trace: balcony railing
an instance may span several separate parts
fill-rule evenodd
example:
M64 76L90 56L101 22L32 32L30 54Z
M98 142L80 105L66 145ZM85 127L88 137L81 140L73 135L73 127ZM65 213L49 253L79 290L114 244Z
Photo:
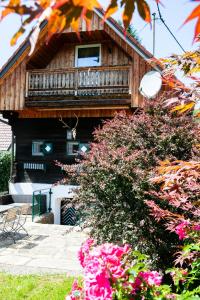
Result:
M80 68L75 68L56 70L50 70L46 69L42 70L33 70L27 72L26 83L26 96L28 99L40 97L46 98L51 97L79 97L77 98L86 97L92 97L105 95L109 96L130 94L130 66L117 66L115 67L102 67Z

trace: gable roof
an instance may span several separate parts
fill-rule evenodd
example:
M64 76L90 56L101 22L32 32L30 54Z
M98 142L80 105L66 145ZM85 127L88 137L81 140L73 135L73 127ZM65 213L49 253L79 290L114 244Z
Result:
M0 151L6 151L10 149L12 138L12 133L11 128L7 123L5 119L4 120L1 114L0 117Z
M130 34L128 32L124 33L124 29L114 18L110 17L104 20L104 22L109 26L127 43L142 57L146 60L153 58L153 54L151 53L143 46ZM95 11L95 12L102 20L104 19L104 15L105 13L103 9L96 8Z
M133 36L128 33L124 34L124 28L120 25L111 17L108 17L110 18L104 20L104 15L105 13L103 9L94 9L94 13L100 18L126 43L134 50L144 59L147 60L152 59L154 58L152 54L136 40ZM0 79L4 77L7 73L19 60L28 49L30 46L29 38L28 36L25 40L19 47L12 55L8 61L3 65L0 71ZM153 66L153 68L160 72L161 72L162 68L160 64L158 64ZM41 31L46 28L47 22L48 21L43 21L43 22L40 27Z

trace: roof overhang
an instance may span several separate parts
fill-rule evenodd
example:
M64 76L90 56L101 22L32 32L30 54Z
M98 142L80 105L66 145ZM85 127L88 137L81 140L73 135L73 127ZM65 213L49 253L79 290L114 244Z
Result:
M101 9L96 8L94 11L103 21L106 24L126 43L139 55L145 60L155 59L152 54L139 43L134 37L127 33L125 35L123 27L118 24L113 18L104 19L104 11ZM25 40L13 54L10 58L3 66L0 71L0 79L2 79L13 66L18 62L20 58L30 47L29 36L25 39ZM162 66L159 64L154 64L152 67L156 70L161 73L162 71ZM40 27L41 30L45 29L46 26L48 22L49 21L43 21Z

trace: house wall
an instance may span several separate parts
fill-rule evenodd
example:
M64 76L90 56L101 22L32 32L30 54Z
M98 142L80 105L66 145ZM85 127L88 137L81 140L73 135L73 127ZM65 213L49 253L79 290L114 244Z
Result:
M96 42L101 44L101 65L104 66L119 66L128 65L132 62L131 61L130 57L118 46L113 42L109 41L106 45L105 43L101 43L101 40ZM68 68L75 67L75 51L76 45L71 45L65 44L62 48L54 57L48 65L47 68L48 69L52 70L53 69ZM85 44L83 40L82 42L83 46Z
M63 178L63 174L60 168L55 165L55 160L69 164L75 161L73 156L67 156L66 147L67 140L66 137L66 128L63 128L63 124L57 119L15 119L12 126L14 134L16 137L16 157L15 161L16 167L16 175L15 182L45 183L49 184L54 183ZM85 143L92 141L93 138L92 133L95 127L98 127L102 121L100 118L80 118L77 128L77 136L76 140ZM32 140L42 140L50 142L53 144L53 153L43 156L32 156ZM24 163L44 163L46 166L46 170L24 170ZM76 123L76 119L62 119L66 121L69 126L73 127Z
M95 13L93 13L90 29L91 29L91 39L88 43L102 43L102 66L131 65L131 91L132 97L131 102L131 106L134 107L142 106L144 98L139 94L139 84L144 74L152 68L149 63L140 55L118 34ZM25 109L25 92L26 65L32 58L28 57L29 48L27 48L18 60L16 56L16 61L13 66L0 81L0 111L8 110L21 111ZM66 44L57 52L57 49L54 43L45 50L45 39L47 32L47 28L44 28L40 35L37 48L33 56L42 49L43 49L38 57L39 61L42 62L46 50L46 56L50 57L55 53L55 55L47 65L47 69L61 68L74 67L75 55L75 45L73 41ZM80 34L88 38L89 33L87 31L86 23L83 19L80 23L79 30ZM73 28L69 28L63 32L70 35L76 36L76 40L78 40ZM77 42L79 45L85 41L83 37L81 41ZM97 36L99 39L95 40Z
M24 61L19 64L17 68L12 71L4 80L0 86L0 110L20 110L24 108L25 85L26 71L26 62Z
M9 185L9 194L12 195L14 202L31 203L32 201L32 196L34 191L36 191L43 190L48 191L50 188L52 192L51 199L51 205L52 211L54 215L54 224L60 224L61 214L61 204L62 198L69 198L67 199L73 198L74 194L74 189L77 189L77 186L67 185L55 185L49 184L27 183L14 183L10 182ZM49 197L47 195L47 202L49 201Z

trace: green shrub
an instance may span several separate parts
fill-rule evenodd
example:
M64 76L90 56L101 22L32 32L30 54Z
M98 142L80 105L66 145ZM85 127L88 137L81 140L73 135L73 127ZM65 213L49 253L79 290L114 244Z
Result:
M187 160L194 159L195 155L200 155L193 145L200 143L198 141L197 124L195 124L190 116L178 116L162 109L161 105L157 103L146 108L145 110L133 115L127 115L123 112L116 115L114 119L107 121L104 125L102 129L96 130L95 134L96 142L91 145L91 149L84 159L78 167L78 172L77 181L80 186L75 200L76 208L80 211L88 215L86 225L91 228L91 235L100 243L104 243L105 241L118 243L127 242L131 244L135 248L151 256L152 261L159 263L159 267L170 266L172 262L172 256L179 242L176 235L165 230L165 225L161 223L158 224L149 212L148 208L145 203L145 200L151 200L151 195L147 192L154 189L154 185L148 180L150 176L159 162L167 159L171 161L178 160ZM77 165L63 167L71 175L74 167L74 175L76 175Z
M3 192L8 190L8 183L10 175L11 157L11 156L10 152L2 152L4 151L0 152L0 192Z

